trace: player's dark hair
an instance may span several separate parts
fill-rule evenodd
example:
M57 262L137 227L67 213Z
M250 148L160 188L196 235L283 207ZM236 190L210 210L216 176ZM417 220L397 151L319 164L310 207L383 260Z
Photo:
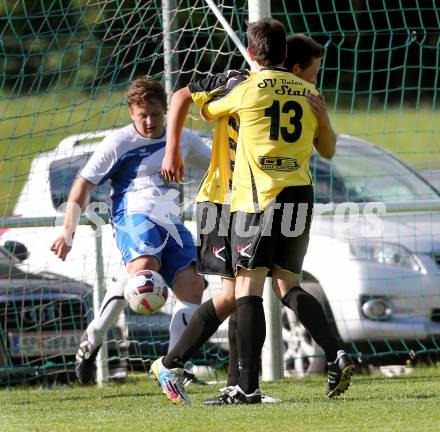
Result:
M126 94L128 105L130 108L132 105L143 106L153 99L159 101L165 112L167 109L167 99L165 89L159 81L142 79L137 79L132 82Z
M287 37L287 56L285 60L284 65L290 72L295 64L299 64L302 70L306 69L311 64L313 59L323 57L325 53L325 48L310 37L303 34L295 34Z
M269 18L265 18L255 22L249 23L247 28L248 44L254 55L255 61L262 66L270 66L282 64L285 58L286 52L286 32L282 23L274 19Z

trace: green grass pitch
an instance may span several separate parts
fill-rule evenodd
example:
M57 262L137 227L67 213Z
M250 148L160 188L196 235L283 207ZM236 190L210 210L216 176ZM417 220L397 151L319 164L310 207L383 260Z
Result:
M188 388L194 404L187 407L176 407L162 395L157 384L144 375L131 376L125 385L108 385L102 388L77 386L46 388L13 388L0 390L0 428L1 432L24 431L108 431L127 432L131 431L198 432L224 431L237 432L289 432L302 431L306 432L329 431L360 432L397 431L401 432L436 431L440 430L440 367L417 369L411 374L386 379L379 374L367 375L355 375L348 391L338 399L327 400L324 395L325 376L286 380L270 383L263 383L262 388L266 393L282 398L283 402L275 405L208 407L202 407L202 400L218 393L219 385L193 386Z

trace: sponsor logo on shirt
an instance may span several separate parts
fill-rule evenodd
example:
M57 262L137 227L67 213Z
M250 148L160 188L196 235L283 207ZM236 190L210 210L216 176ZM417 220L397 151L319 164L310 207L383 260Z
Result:
M296 158L280 157L263 156L259 156L258 161L260 169L265 170L272 170L288 172L296 171L300 168L300 164Z

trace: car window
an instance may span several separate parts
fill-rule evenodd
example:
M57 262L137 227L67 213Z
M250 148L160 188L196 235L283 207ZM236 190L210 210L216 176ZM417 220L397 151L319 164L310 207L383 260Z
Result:
M75 178L80 171L86 164L92 153L84 154L54 161L50 164L49 171L51 197L54 207L57 208L67 201L69 192ZM203 170L195 168L188 168L185 173L185 181L183 189L184 197L183 216L187 219L192 219L194 208L194 199L200 185L201 180L205 174ZM90 201L103 202L109 202L111 192L110 179L103 184L95 188L92 193Z
M12 279L36 279L40 280L45 278L40 275L35 273L25 272L20 269L11 263L12 262L6 263L0 262L0 283L2 279L3 280L9 281Z
M347 200L347 191L344 183L339 173L331 162L314 154L311 159L310 166L314 182L315 202L319 203L336 202L343 202Z
M338 142L336 155L330 161L322 158L318 155L313 155L310 166L314 180L315 190L315 201L320 203L329 202L370 202L374 201L383 202L408 202L424 200L435 200L439 198L438 193L405 165L384 151L371 145L361 144L357 141L351 145L346 140L347 144Z
M52 202L55 208L57 208L67 201L69 192L75 178L79 172L84 166L86 164L92 153L86 153L84 154L54 161L50 164L49 171L50 187ZM103 202L108 202L110 197L110 181L106 181L105 183L95 188L91 196L90 201Z
M431 170L424 170L418 171L418 174L422 176L422 177L439 191L440 191L440 169L433 169Z

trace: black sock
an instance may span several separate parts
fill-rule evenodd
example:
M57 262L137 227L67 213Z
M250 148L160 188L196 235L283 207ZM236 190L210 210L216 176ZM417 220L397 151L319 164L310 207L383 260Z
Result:
M328 362L333 362L336 358L338 348L336 339L332 332L324 311L318 300L300 287L293 287L283 298L281 303L293 310L301 323L310 334L317 344L323 348Z
M221 323L216 314L212 298L201 305L194 314L191 319L181 337L173 348L163 359L163 363L165 367L170 368L183 367L186 362L217 330Z
M259 386L258 380L259 376L260 362L261 353L265 338L266 329L264 311L261 297L257 296L248 296L237 299L237 343L239 366L239 377L238 384L243 391L247 394L253 393Z
M237 312L234 312L229 318L228 332L229 350L229 362L228 369L227 386L234 386L238 383L239 373L238 363L237 340Z

